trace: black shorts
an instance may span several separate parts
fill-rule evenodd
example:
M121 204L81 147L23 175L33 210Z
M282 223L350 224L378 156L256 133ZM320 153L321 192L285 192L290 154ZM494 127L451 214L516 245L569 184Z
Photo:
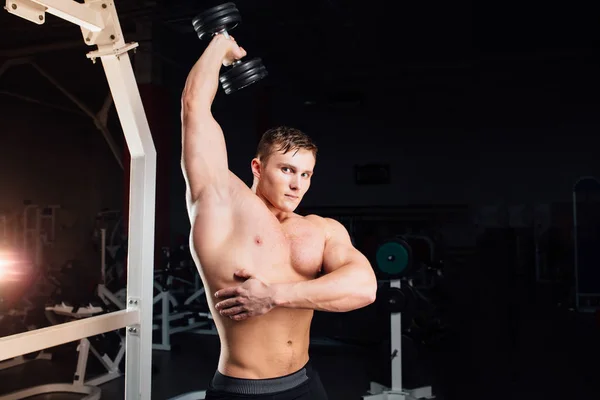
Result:
M250 399L273 400L327 400L328 398L318 374L309 362L303 368L296 372L282 377L266 379L243 379L226 376L217 371L214 376L206 392L205 400L233 400Z

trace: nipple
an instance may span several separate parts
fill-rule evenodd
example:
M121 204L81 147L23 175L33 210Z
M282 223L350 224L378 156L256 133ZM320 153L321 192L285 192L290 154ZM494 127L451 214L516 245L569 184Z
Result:
M257 245L261 245L263 242L262 238L261 237L257 235L254 240Z

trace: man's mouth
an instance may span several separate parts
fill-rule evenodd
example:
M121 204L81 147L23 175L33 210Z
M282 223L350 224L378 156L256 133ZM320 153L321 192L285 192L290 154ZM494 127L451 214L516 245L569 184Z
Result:
M286 194L285 196L289 198L294 199L294 200L298 198L298 196L297 196Z

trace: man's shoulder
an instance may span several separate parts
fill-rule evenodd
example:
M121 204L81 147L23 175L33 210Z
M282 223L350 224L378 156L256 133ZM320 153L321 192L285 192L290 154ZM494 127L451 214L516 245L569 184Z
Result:
M307 214L309 215L300 216L299 214L299 217L307 221L318 224L323 225L331 224L334 219L326 217L323 217L316 214Z
M322 229L326 236L326 237L330 237L334 232L341 230L345 230L345 227L337 220L333 218L329 217L324 217L314 214L308 214L310 215L301 216L304 220L309 221L317 225Z

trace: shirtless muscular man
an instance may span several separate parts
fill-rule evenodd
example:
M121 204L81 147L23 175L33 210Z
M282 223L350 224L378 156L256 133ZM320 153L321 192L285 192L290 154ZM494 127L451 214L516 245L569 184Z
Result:
M328 398L318 376L309 363L309 331L314 311L347 312L371 304L375 299L377 284L373 269L366 257L353 247L348 232L338 221L313 215L301 216L293 213L309 187L315 164L317 148L307 135L295 129L281 127L268 130L261 139L256 157L250 162L254 180L251 189L229 170L225 141L221 127L212 116L211 107L218 88L220 68L246 56L246 52L231 38L216 34L190 72L182 96L182 170L187 184L186 197L191 227L191 251L206 289L207 299L220 337L221 349L217 370L207 391L206 399L293 399L319 400Z

